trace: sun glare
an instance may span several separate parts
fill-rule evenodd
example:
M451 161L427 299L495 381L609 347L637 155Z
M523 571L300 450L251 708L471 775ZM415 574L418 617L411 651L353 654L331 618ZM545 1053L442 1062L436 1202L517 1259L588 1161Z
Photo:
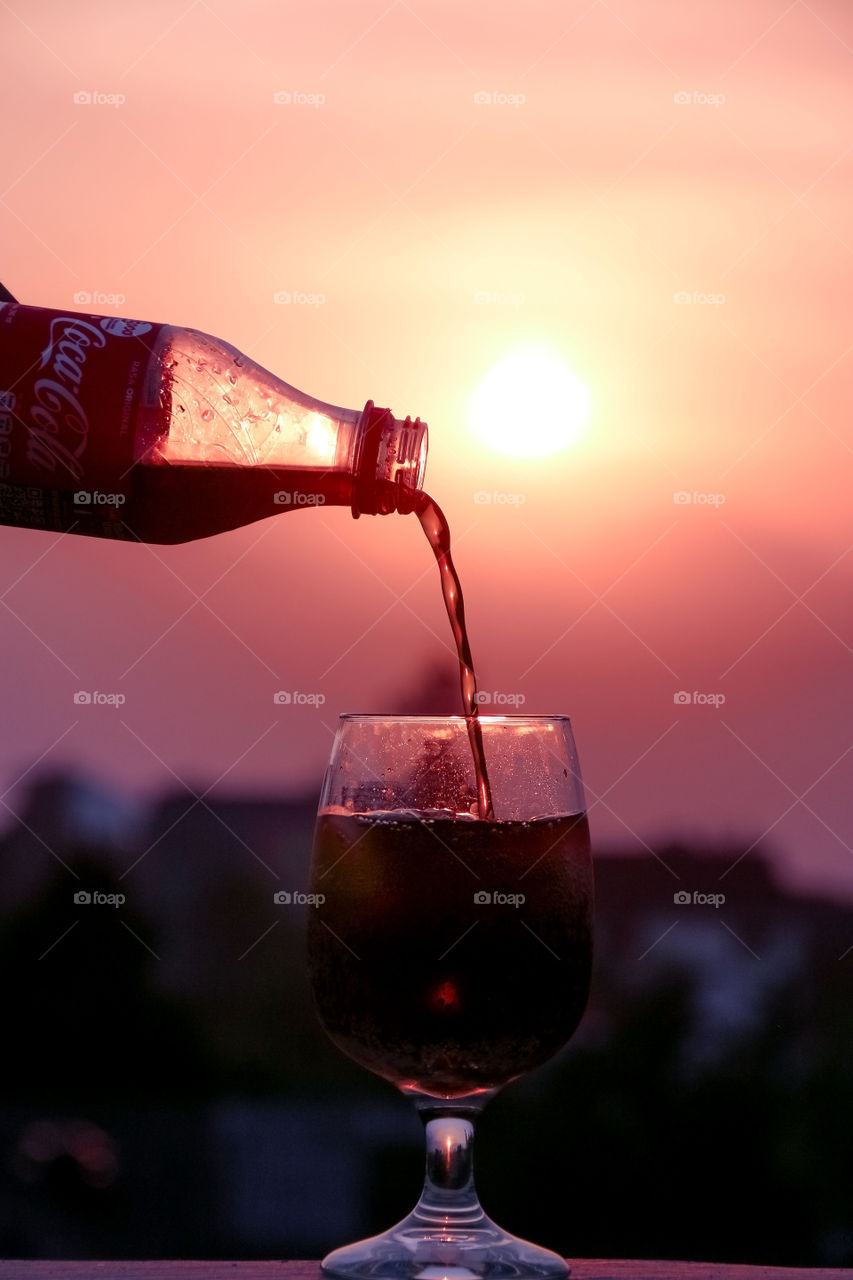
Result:
M589 393L585 384L562 360L546 352L530 350L508 356L488 372L472 397L469 417L471 428L478 438L497 452L519 457L544 457L573 444L584 432L589 412Z

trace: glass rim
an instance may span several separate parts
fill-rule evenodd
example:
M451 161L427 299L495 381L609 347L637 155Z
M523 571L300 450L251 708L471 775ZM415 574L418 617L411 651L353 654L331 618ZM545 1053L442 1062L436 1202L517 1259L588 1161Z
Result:
M437 724L457 724L467 726L469 717L459 714L446 715L420 714L340 713L339 721L379 722ZM478 715L472 718L483 724L496 723L552 723L559 722L570 723L570 717L563 714L527 714L515 713Z

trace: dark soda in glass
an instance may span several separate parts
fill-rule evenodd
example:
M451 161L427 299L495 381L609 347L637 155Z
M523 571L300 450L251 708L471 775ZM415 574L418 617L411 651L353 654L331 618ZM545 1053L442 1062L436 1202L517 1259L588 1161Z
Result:
M348 814L321 812L315 839L311 888L325 900L309 912L309 957L317 1011L328 1034L351 1058L405 1090L449 1098L491 1090L542 1064L563 1046L578 1025L586 1003L591 967L592 876L587 821L583 814L518 821L486 821L455 815Z

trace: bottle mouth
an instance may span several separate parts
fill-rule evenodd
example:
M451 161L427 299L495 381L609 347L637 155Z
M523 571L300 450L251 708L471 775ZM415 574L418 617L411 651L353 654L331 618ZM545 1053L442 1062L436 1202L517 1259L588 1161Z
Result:
M428 426L418 418L395 419L389 409L378 408L369 400L363 409L358 426L357 452L353 487L352 514L356 518L363 514L383 514L412 511L412 496L423 489L428 446Z

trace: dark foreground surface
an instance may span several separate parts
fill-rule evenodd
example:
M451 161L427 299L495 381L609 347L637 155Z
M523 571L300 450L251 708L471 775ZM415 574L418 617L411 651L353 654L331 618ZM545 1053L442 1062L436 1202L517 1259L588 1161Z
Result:
M112 1280L319 1280L321 1273L318 1261L207 1261L203 1260L155 1261L0 1261L0 1280L85 1280L102 1277ZM570 1262L572 1280L809 1280L813 1278L850 1276L851 1272L843 1269L811 1269L712 1264L674 1261L580 1260Z

